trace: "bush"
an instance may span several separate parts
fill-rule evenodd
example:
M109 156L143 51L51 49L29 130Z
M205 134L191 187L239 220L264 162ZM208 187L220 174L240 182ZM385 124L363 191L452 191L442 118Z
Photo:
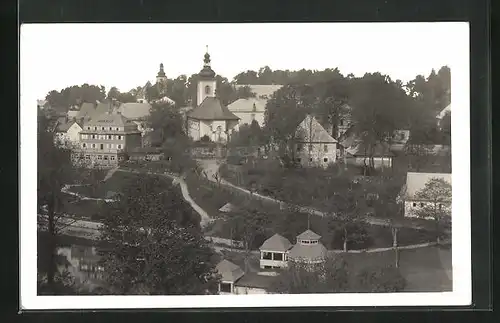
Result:
M406 280L402 275L398 268L392 266L388 267L370 267L362 269L356 276L355 282L357 280L356 289L357 292L397 292L404 290L407 284Z

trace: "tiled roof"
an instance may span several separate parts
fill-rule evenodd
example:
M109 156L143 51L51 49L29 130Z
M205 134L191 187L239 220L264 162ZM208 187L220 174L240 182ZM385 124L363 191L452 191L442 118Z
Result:
M234 284L234 286L245 287L255 288L266 289L270 288L276 280L276 276L265 275L261 275L257 273L246 273L245 275Z
M270 99L273 94L278 90L284 86L282 85L246 85L242 84L244 85L236 85L236 88L244 87L246 86L250 87L251 91L255 93L256 94L256 98L259 98Z
M98 103L92 117L99 117L99 116L108 112L114 112L115 108L113 104L112 103L108 101L109 102L102 102Z
M266 102L268 102L264 99L253 98L249 98L245 99L241 98L228 105L228 109L232 112L264 112L265 110Z
M85 123L85 126L95 126L99 127L103 126L105 127L109 126L128 127L137 129L137 125L132 121L124 116L118 113L105 113L97 117L93 118Z
M308 240L306 239L313 240L318 240L322 237L311 230L309 229L305 231L296 237L299 239L301 239Z
M198 107L188 112L187 115L189 118L201 120L239 120L239 118L230 111L227 107L222 104L218 98L212 97L206 97Z
M289 240L282 236L278 234L275 234L264 242L260 248L260 250L284 252L288 250L292 247L292 245Z
M84 103L83 103L79 111L78 112L76 117L79 118L88 117L92 117L95 112L95 104L86 102Z
M452 182L452 177L450 173L426 173L408 172L407 174L405 188L405 194L404 194L407 199L412 199L416 193L424 188L426 183L433 178L437 178L445 180L451 184Z
M136 120L145 118L149 116L151 105L148 103L123 103L125 104L121 104L118 110L124 116L130 119Z
M302 137L301 142L324 143L335 143L337 142L312 115L307 115L305 119L301 122L297 128L297 133Z
M241 278L244 274L243 270L240 267L233 263L225 259L224 258L216 267L216 269L221 276L221 280L223 281L234 282Z
M296 260L314 260L325 259L327 255L327 249L320 243L308 245L304 245L297 243L289 252L289 258Z

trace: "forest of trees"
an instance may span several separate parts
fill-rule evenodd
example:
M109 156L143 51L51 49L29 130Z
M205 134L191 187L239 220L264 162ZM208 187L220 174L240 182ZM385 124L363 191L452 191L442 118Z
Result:
M370 75L376 75L380 73L372 73L356 79L352 74L343 75L337 68L333 69L329 68L321 71L303 69L298 71L280 70L272 70L267 65L256 71L247 70L236 75L232 81L222 75L217 75L217 94L224 104L228 104L241 97L253 96L245 90L237 90L235 85L273 84L290 85L308 85L318 89L325 97L334 96L339 102L348 98L348 92L354 92L353 83ZM412 80L404 84L399 80L391 80L394 86L402 90L410 97L436 114L450 102L450 69L446 66L442 66L438 71L432 70L428 76L418 75ZM55 90L50 91L45 98L51 107L57 110L66 111L72 106L87 102L101 101L108 97L114 98L121 102L130 102L134 100L140 86L125 92L120 92L115 86L107 91L102 85L94 85L84 84L71 86L59 91ZM176 106L196 105L196 90L198 74L192 74L191 76L181 75L166 82L165 94L176 102ZM147 95L152 99L159 97L158 88L149 82L146 86L149 90Z

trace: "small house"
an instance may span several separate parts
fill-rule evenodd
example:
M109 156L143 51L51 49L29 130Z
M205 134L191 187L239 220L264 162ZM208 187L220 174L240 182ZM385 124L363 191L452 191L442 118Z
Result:
M373 163L375 168L391 168L393 163L393 159L395 155L390 150L389 145L382 143L377 143L372 148L361 142L358 142L351 147L345 150L345 154L346 163L351 165L364 166L364 165L369 166L370 164L370 159L373 158Z
M259 272L257 273L246 273L238 280L234 284L234 294L240 295L257 294L266 294L270 293L272 287L275 281L278 274L270 272Z
M260 268L264 269L271 268L283 268L287 267L288 256L287 254L290 249L292 245L289 240L279 234L275 234L264 242L260 248Z
M55 128L55 139L56 143L60 145L69 147L78 146L79 140L79 135L83 128L81 124L75 120L70 121L67 117L63 117L57 121Z
M234 294L234 285L237 280L244 276L244 272L240 267L233 263L229 261L224 259L216 266L216 270L221 276L219 284L219 294Z
M425 188L426 183L430 180L434 178L442 179L451 184L452 182L452 178L450 173L427 173L407 172L406 182L403 186L399 195L399 201L404 203L404 209L403 209L405 217L415 217L418 209L426 206L431 201L426 201L421 199L416 196L417 192L418 192ZM451 207L446 205L445 205L442 207Z
M320 241L321 236L312 231L309 229L297 236L296 244L291 249L288 253L288 258L290 261L303 262L310 264L314 264L321 263L325 261L327 256L327 250L324 246Z

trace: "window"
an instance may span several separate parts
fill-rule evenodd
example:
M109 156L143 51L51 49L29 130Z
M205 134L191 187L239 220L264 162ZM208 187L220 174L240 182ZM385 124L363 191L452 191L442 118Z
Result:
M118 140L121 140L122 138L122 136L120 134L118 137Z
M115 160L115 156L110 156L110 160L114 161Z
M414 202L413 204L412 202L412 206L415 207L418 205Z
M262 257L262 259L267 260L272 260L272 253L268 252L263 252Z
M274 253L274 260L282 261L283 259L283 254L279 253Z
M205 94L210 94L210 86L206 85L208 86L205 86Z
M324 158L323 160L326 164L328 162L328 158Z
M104 126L103 128L102 126L101 130L105 130Z
M344 125L344 121L342 118L340 121L340 126L343 126Z
M92 144L92 148L96 148L96 145L94 144Z
M94 130L97 130L97 127L94 127Z
M112 129L112 127L109 127L110 132Z
M102 155L98 155L97 158L98 160L102 160Z
M86 148L86 143L83 143L82 146L84 148Z
M424 207L424 203L420 203L420 207Z
M117 147L119 149L121 149L122 145L120 144L118 144Z
M90 160L90 155L85 155L85 159L87 160Z
M324 145L324 152L328 152L328 145Z
M310 244L310 241L308 240L302 240L301 243L304 244Z
M96 136L94 135L92 135L92 139L96 139Z
M120 129L117 127L116 130L117 131Z
M121 156L117 159L120 161L123 161L124 157L123 159L123 156Z
M111 140L112 138L112 136L110 135L108 135L108 140Z
M313 160L312 156L310 159L309 157L309 161L312 162Z
M104 157L104 160L108 160L108 156L106 154Z
M104 144L100 144L100 149L103 150L104 148Z
M220 291L223 292L230 293L231 291L231 283L222 283L221 281L220 286Z
M88 125L87 130L90 130L92 128L89 126Z

